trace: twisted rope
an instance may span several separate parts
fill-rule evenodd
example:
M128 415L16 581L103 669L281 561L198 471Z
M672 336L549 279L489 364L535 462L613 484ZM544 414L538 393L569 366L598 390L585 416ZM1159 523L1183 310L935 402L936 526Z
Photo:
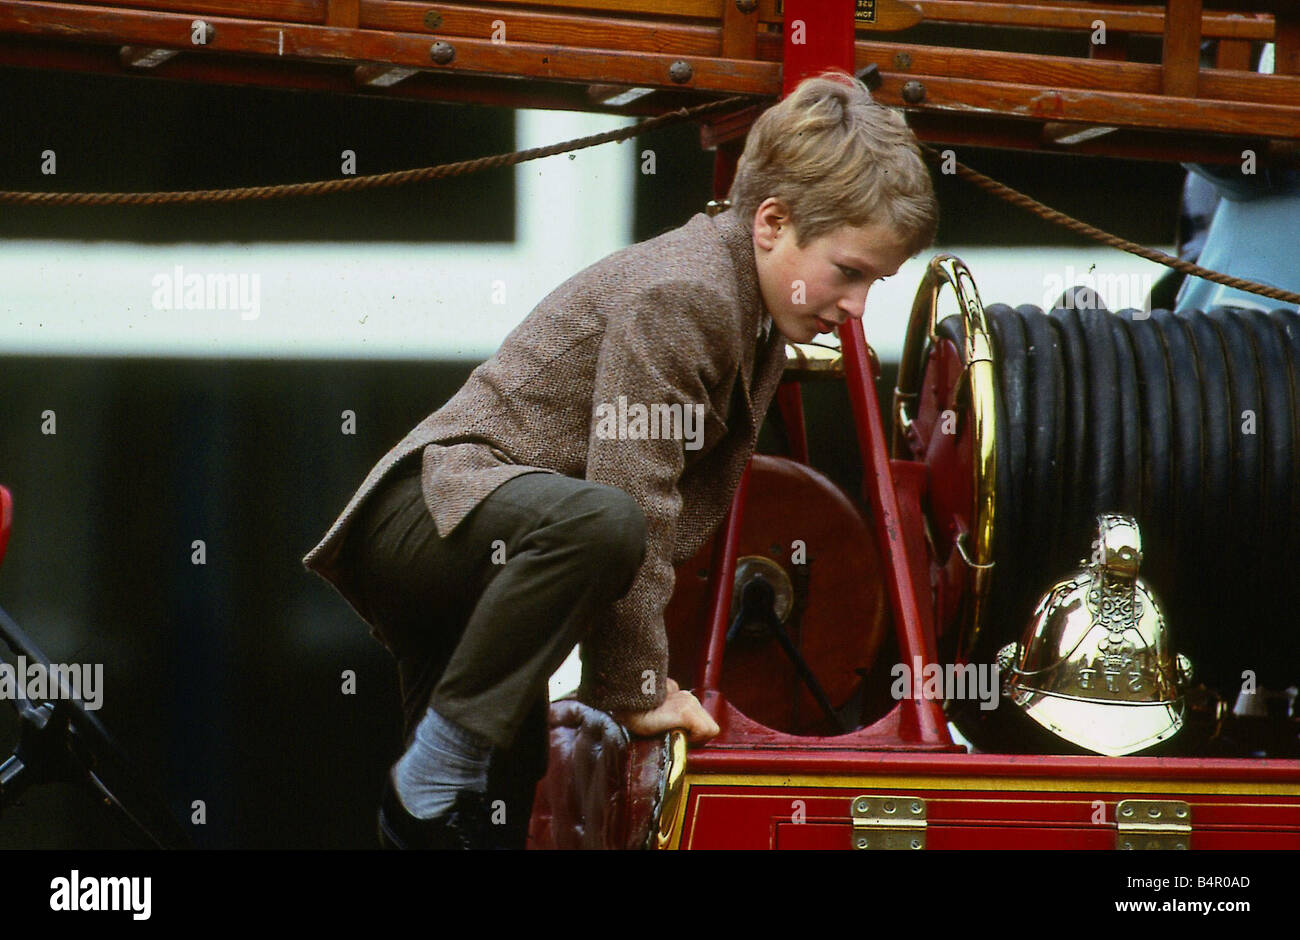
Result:
M1190 275L1287 303L1300 305L1300 294L1217 272L1113 235L1052 208L1013 188L997 181L954 160L957 175L1001 199L1056 224L1106 245L1119 249ZM931 146L921 144L922 149L935 163L942 160L941 154Z
M751 103L745 96L732 96L692 107L676 109L627 127L551 145L434 166L339 179L300 183L207 190L160 192L86 193L0 191L0 205L78 206L196 204L217 203L316 195L395 186L457 176L497 168L633 137L654 129L691 120L699 116Z

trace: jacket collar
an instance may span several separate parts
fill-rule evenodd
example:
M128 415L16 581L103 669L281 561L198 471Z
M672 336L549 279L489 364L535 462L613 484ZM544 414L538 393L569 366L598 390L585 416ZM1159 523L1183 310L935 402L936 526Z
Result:
M752 226L733 209L729 209L709 218L731 257L735 274L738 298L745 315L743 326L749 337L756 337L766 312L759 287L753 242Z
M753 243L752 224L732 208L709 218L732 258L738 297L744 314L741 326L741 364L738 371L746 402L752 411L757 411L769 401L783 371L785 358L785 341L773 322L765 341L760 338L759 329L768 317L759 286ZM756 355L762 357L755 369Z

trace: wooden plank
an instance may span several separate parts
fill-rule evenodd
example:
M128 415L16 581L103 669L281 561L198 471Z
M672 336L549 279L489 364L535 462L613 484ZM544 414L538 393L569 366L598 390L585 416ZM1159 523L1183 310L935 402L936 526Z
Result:
M875 9L876 19L870 28L879 31L897 31L910 28L922 21L923 17L919 7L915 3L896 0L877 0ZM858 21L857 30L863 29L863 25Z
M1043 85L1107 89L1158 93L1158 67L1140 63L1114 63L1063 57L1009 56L1005 53L935 47L907 46L915 71L997 81L1033 82ZM1202 93L1207 97L1283 104L1300 100L1300 85L1288 79L1247 76L1223 76L1208 72L1202 76ZM659 23L639 27L627 20L613 26L634 31L619 34L620 41L637 41L647 45L650 34L675 30L673 43L691 43L696 48L718 44L716 28L673 26L663 29ZM856 55L859 67L874 62L890 64L898 45L874 42L858 42ZM780 57L780 35L764 33L758 37L759 57L775 63ZM538 35L567 26L566 18L538 24ZM395 8L405 8L406 16L424 7L417 4L389 4ZM587 39L574 31L575 38Z
M356 95L495 107L579 111L606 110L594 107L578 85L538 82L524 83L480 76L420 73L394 87L371 92L356 87L350 66L315 62L286 62L212 53L199 56L179 56L155 72L139 72L140 77L237 86L288 88L335 94ZM0 35L0 65L21 68L52 69L117 76L123 74L114 48L109 46L77 45L29 37L16 38ZM682 106L700 103L705 98L688 92L637 101L614 112L634 116L649 116Z
M1290 78L1282 76L1264 76L1248 71L1219 73L1214 70L1202 70L1199 79L1199 91L1201 99L1227 100L1289 106L1298 113L1296 118L1300 121L1300 78Z
M764 109L758 105L702 122L700 130L700 144L702 150L712 150L725 143L743 139L754 122Z
M1249 42L1242 40L1221 40L1217 43L1216 54L1216 69L1245 70L1250 70L1250 58L1251 48Z
M1169 0L1162 46L1162 89L1164 94L1181 97L1194 97L1197 93L1200 58L1202 0Z
M259 0L255 5L245 0L118 0L112 3L101 0L85 0L88 6L149 9L158 11L185 13L193 17L212 16L222 16L305 23L319 23L324 21L326 0Z
M1022 84L1051 88L1070 88L1157 95L1161 93L1160 65L1145 63L1090 60L1077 57L1034 55L916 45L900 46L896 44L861 40L855 43L855 60L857 69L874 63L904 74L924 74ZM1244 73L1223 74L1208 69L1200 75L1201 98L1288 105L1297 108L1300 121L1300 79ZM779 37L768 39L760 36L760 56L779 56ZM906 69L899 68L895 55L905 49L910 63Z
M350 28L357 28L359 21L359 0L327 0L327 7L324 21L327 25Z
M927 21L1086 30L1096 18L1103 18L1111 29L1148 34L1164 33L1164 9L1158 5L1133 6L1098 3L1058 3L1046 0L1024 3L996 2L978 3L967 0L908 0L907 6L917 8ZM573 19L594 20L593 12L613 17L654 16L659 18L718 22L723 14L724 0L528 0L521 2L482 1L480 8L491 19L568 14ZM88 0L86 4L304 23L324 23L328 0L266 0L253 5L244 0L123 0L113 3ZM1202 31L1207 38L1274 39L1272 15L1236 15L1215 11L1205 13ZM418 7L411 31L426 31L420 22L427 11L445 12L446 6L423 3L393 3L382 0L360 0L360 22L363 28L389 28L383 24L391 19L387 8ZM783 18L776 13L776 0L760 0L757 15L760 24L779 24ZM1251 9L1267 9L1272 5L1262 0L1248 0ZM1216 8L1233 7L1233 0L1213 0ZM407 13L399 12L394 15L405 19Z
M913 79L921 81L926 91L922 108L963 113L969 117L997 114L1038 120L1178 130L1187 133L1210 133L1300 139L1300 125L1295 107L1108 92L1091 90L1045 89L1030 86L883 71L886 81L873 97L895 107L912 108L901 99L902 83Z
M644 14L662 17L680 17L708 19L720 22L724 0L505 0L497 5L511 8L517 13L520 7L556 9L603 11L618 14Z
M925 81L929 95L922 107L978 109L979 102L956 96L951 103L934 97L940 81L989 82L1009 89L995 100L1012 115L1064 122L1176 129L1184 123L1189 131L1296 138L1294 130L1277 130L1281 121L1300 126L1300 77L1205 72L1201 78L1204 112L1199 116L1141 101L1142 96L1157 97L1162 89L1159 66L1068 57L1033 56L869 41L855 44L859 68L875 61L903 80L914 77ZM378 70L357 72L359 81L375 83L403 74L390 69L433 71L443 81L457 74L526 76L539 80L651 87L772 96L780 81L780 34L757 34L758 62L708 57L686 57L695 74L681 86L666 76L675 56L584 49L559 43L511 42L507 48L484 39L455 39L456 58L445 68L429 60L430 34L389 34L306 25L212 17L218 35L212 46L194 52L201 57L219 54L256 55L283 67L288 61L315 60L347 66L349 81L356 66L384 65ZM0 0L0 31L81 41L188 50L191 15L114 9L94 5ZM1090 91L1105 92L1121 105L1122 119L1105 112ZM711 34L720 46L718 28L675 25L697 38ZM662 24L644 23L636 37L643 42ZM651 113L667 104L642 102L635 113ZM895 63L898 51L907 51L911 65L904 70ZM169 61L161 70L170 76L179 63ZM602 110L594 98L580 110ZM1124 93L1139 95L1131 101L1126 106ZM400 4L409 13L418 4ZM513 100L527 100L526 90Z
M1274 69L1275 74L1300 75L1300 11L1293 7L1286 12L1278 14Z
M1239 163L1241 150L1246 143L1263 153L1263 145L1255 138L1179 134L1168 132L1122 129L1098 139L1082 142L1069 148L1072 154L1167 162ZM1023 151L1062 152L1042 137L1040 126L1034 122L996 116L972 122L966 115L940 112L915 112L909 115L909 125L921 140L953 147L982 147Z
M665 20L639 20L533 12L520 9L502 10L478 4L441 4L435 9L440 18L436 29L431 31L425 23L425 14L431 9L427 3L362 1L359 26L363 29L417 33L444 38L459 36L490 40L496 30L495 23L504 22L507 42L560 43L571 46L673 54L719 56L721 48L721 34L718 26Z
M756 4L747 12L743 12L738 2L723 3L721 53L723 57L737 59L752 59L756 57L757 43L758 18L756 14Z
M1081 57L1022 54L941 46L901 45L868 40L855 42L855 62L858 69L874 62L882 68L904 73L927 74L1025 84L1158 94L1160 90L1160 66L1148 63L1135 63L1085 59ZM899 53L906 53L907 67L900 67Z
M1134 33L1164 34L1164 9L1158 6L1142 7L1082 3L1056 4L1039 0L1029 3L969 2L965 0L911 0L921 9L926 21L1081 30L1091 30L1093 21L1100 18L1111 28ZM1213 12L1203 15L1202 33L1208 38L1273 39L1273 21L1269 15L1244 16Z
M685 60L673 55L607 52L553 44L515 42L504 44L474 39L456 39L454 59L442 66L431 61L429 37L306 25L208 18L216 28L216 38L199 53L214 51L301 59L332 60L357 64L379 63L440 71L469 72L553 80L701 90L776 97L780 86L780 66L776 63L698 57ZM69 40L189 48L190 16L117 10L72 4L0 0L0 31L28 35L59 36ZM670 69L682 61L690 68L685 80L674 80Z
M1066 29L1091 30L1091 22L1103 18L1110 28L1146 34L1162 34L1164 30L1164 9L1162 4L1139 5L1097 2L1055 2L1051 0L1034 0L1028 3L1008 2L975 2L971 0L907 0L909 5L918 8L926 21ZM722 0L525 0L528 8L569 9L576 7L619 13L718 20L722 14ZM1206 13L1203 33L1208 37L1272 39L1273 27L1271 16L1232 15L1220 12ZM783 17L777 13L777 0L759 0L758 18L762 23L780 23ZM1235 6L1251 9L1282 8L1284 0L1248 0ZM1236 0L1215 0L1216 7L1233 7ZM503 4L518 10L520 3L503 0Z

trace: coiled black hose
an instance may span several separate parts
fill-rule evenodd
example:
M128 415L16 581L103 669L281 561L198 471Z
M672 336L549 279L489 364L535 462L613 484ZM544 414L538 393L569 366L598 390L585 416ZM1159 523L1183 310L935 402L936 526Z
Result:
M1163 603L1176 647L1193 659L1199 678L1231 699L1248 670L1262 686L1286 687L1300 676L1300 406L1300 316L1289 310L1265 312L1225 307L1204 311L1106 311L1092 295L1075 295L1069 305L1045 313L1037 307L993 304L985 309L995 353L998 467L993 590L976 660L992 661L999 646L1019 639L1040 597L1052 583L1091 554L1090 540L1098 512L1121 510L1138 518L1144 542L1143 574ZM961 319L949 316L936 332L961 346Z

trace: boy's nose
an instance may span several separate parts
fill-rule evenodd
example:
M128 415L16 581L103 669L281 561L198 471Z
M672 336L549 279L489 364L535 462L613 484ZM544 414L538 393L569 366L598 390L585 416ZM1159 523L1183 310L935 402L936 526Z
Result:
M855 290L841 301L840 308L849 318L862 320L865 312L865 305L870 287L865 287L860 290Z

